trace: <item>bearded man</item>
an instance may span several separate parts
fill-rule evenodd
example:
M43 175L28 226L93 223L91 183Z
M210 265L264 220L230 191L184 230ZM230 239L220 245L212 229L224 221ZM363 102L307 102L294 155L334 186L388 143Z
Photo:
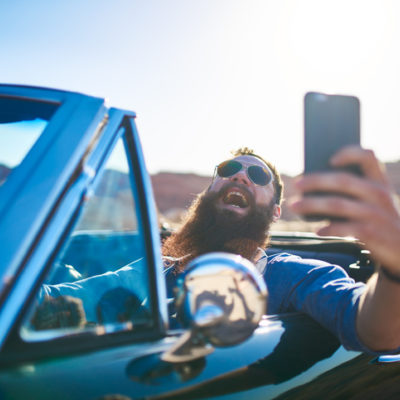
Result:
M267 313L272 314L295 311L299 311L307 313L337 336L347 348L364 349L358 340L354 323L357 309L354 305L363 288L363 284L355 284L342 268L317 260L307 260L284 252L267 258L265 251L268 241L270 224L280 218L283 185L278 172L273 166L247 148L236 150L233 159L220 163L216 168L213 180L209 188L196 199L182 227L164 242L162 249L166 271L168 297L172 297L177 277L182 273L190 260L202 254L213 251L224 251L239 254L253 262L266 281L268 292ZM346 315L346 319L339 316Z
M181 272L186 264L199 255L215 251L222 251L239 254L256 264L259 270L263 272L266 259L264 251L268 243L268 235L270 224L278 219L281 213L281 201L283 186L280 176L272 165L245 147L236 151L234 159L223 162L216 167L214 178L209 188L197 197L189 211L181 229L166 240L163 245L162 254L168 257L166 262L175 260L175 269Z
M268 234L270 225L280 218L283 184L275 167L246 147L233 153L235 157L218 165L212 182L208 189L195 200L181 228L163 243L163 251L168 294L172 299L177 277L184 271L187 264L194 258L207 252L222 251L239 254L253 262L264 278L268 289L267 314L274 314L297 311L306 313L338 337L342 344L348 349L372 353L397 348L400 343L387 340L393 335L379 332L379 337L383 339L378 342L370 339L376 330L371 318L369 324L363 323L363 330L359 328L359 320L366 321L371 313L379 314L379 301L374 302L375 294L370 288L375 286L353 281L341 267L318 260L301 258L287 253L282 253L267 257L265 250L268 244ZM368 152L360 148L351 161L356 163L368 157ZM369 164L375 166L377 160L370 157ZM308 204L306 200L302 200L296 204ZM371 302L378 307L370 307Z

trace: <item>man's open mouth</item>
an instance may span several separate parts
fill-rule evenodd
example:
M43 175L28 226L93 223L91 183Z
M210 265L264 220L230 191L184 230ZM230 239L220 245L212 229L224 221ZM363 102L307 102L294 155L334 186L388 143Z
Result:
M240 208L247 208L249 204L247 199L244 194L236 190L229 190L224 196L222 199L223 203L229 205Z

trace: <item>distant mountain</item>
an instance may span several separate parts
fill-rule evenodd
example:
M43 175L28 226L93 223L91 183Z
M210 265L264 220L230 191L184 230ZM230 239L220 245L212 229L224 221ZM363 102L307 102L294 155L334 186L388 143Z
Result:
M181 212L187 209L197 194L206 189L211 182L212 178L189 173L188 174L182 173L162 172L152 176L152 181L156 203L159 211L164 215L172 214L177 216L181 210ZM400 195L400 161L385 164L390 179L393 184L396 193ZM282 179L284 183L284 198L287 199L292 195L294 190L293 183L294 178L286 175L282 175ZM282 219L290 221L298 218L286 207L284 202L282 208Z
M158 209L161 213L165 213L173 209L187 209L197 194L205 190L210 185L212 178L189 173L183 173L161 172L151 177L155 197Z
M172 222L179 222L183 214L188 208L198 193L204 191L210 184L212 180L212 176L202 176L191 173L161 172L151 176L151 179L155 197L156 204L160 215ZM108 199L118 202L119 206L117 207L121 213L121 218L128 218L127 210L133 206L129 203L130 181L128 175L119 171L111 170L106 170L104 176L96 190L96 194L100 197ZM400 161L386 164L387 171L397 193L400 194ZM294 191L293 182L294 178L286 175L282 175L284 186L284 199L291 197ZM284 201L282 207L282 220L287 221L295 221L299 219L297 216L290 212ZM95 203L86 218L89 222L97 218L95 212L99 205ZM10 171L7 167L0 165L0 185L2 179L6 178ZM137 222L128 220L126 222L133 226Z
M183 173L161 172L151 177L152 181L155 199L159 212L164 215L173 219L178 218L180 213L188 209L188 208L198 193L200 193L210 185L212 180L212 176L201 176L191 173ZM285 196L291 195L293 190L292 178L282 174L282 179L285 186ZM283 218L290 219L294 217L287 208L283 204Z
M96 189L96 193L98 196L117 197L120 192L125 190L130 189L130 182L128 174L116 170L110 169L104 170L104 174L98 185Z

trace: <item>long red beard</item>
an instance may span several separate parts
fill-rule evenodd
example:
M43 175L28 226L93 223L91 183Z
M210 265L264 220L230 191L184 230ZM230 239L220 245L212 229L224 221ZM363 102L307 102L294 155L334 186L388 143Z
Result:
M220 196L220 192L204 192L194 201L182 226L177 232L165 240L162 250L164 256L180 258L184 257L178 269L182 270L187 263L199 255L216 251L223 251L241 255L252 261L259 247L263 248L267 247L269 227L272 221L274 206L273 200L268 206L259 206L254 203L250 204L250 212L245 216L239 216L234 211L222 210L216 207L216 202Z

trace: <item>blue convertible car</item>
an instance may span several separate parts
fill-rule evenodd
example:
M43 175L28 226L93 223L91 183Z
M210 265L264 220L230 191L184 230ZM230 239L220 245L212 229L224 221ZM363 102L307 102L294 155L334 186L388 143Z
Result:
M145 166L133 112L107 107L103 99L70 92L22 86L0 85L0 399L199 399L204 398L243 399L335 399L398 398L400 394L400 357L395 355L378 357L345 350L335 337L304 314L296 313L264 316L266 289L251 264L237 256L220 253L209 254L195 259L176 290L176 307L182 322L177 329L169 320L165 279L160 251L160 230L149 176ZM356 240L318 237L314 235L277 234L272 236L269 254L283 250L341 265L355 280L366 281L374 268L367 251L361 249ZM103 283L114 281L121 271L129 271L130 278L111 285ZM91 289L82 296L75 282L85 282ZM68 295L47 296L61 286L67 289Z

